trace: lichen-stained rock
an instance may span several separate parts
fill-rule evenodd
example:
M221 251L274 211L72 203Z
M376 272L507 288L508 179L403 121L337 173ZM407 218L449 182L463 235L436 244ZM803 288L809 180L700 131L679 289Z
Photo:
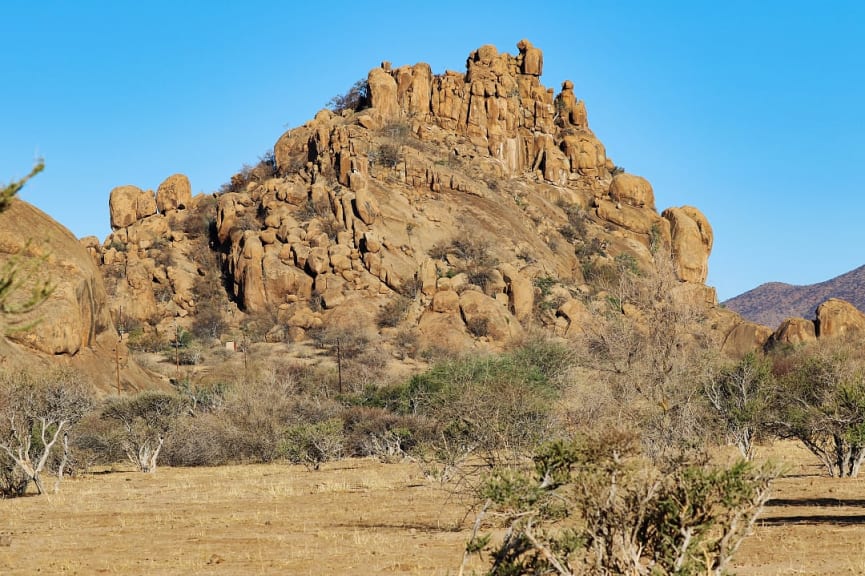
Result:
M190 206L192 197L191 186L188 177L182 174L175 174L170 176L159 185L156 195L157 208L159 212L164 214L167 210L185 209Z
M677 208L668 208L662 213L662 217L669 221L671 229L672 252L676 265L677 274L680 280L691 282L704 283L708 275L708 259L711 252L713 241L713 233L707 219L698 209L688 206Z
M849 302L836 298L832 298L819 305L816 312L816 331L818 338L855 337L860 337L865 334L865 315Z
M135 186L126 185L114 188L110 193L109 202L109 209L112 229L115 230L129 226L139 220L157 213L156 199L152 190L144 191Z
M612 200L640 208L647 208L653 211L655 210L655 203L653 190L651 185L645 178L635 175L627 173L620 173L613 177L610 187L609 195Z

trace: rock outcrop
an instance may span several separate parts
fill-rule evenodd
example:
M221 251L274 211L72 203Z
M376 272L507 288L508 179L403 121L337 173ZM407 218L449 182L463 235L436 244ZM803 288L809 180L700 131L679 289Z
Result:
M387 62L368 72L365 95L354 108L320 111L312 120L283 134L274 145L273 162L237 174L223 192L205 197L191 197L188 179L181 175L170 176L154 193L127 186L111 191L112 235L100 246L90 245L90 252L112 279L116 310L122 301L129 316L161 333L175 321L188 328L202 311L202 279L210 272L205 256L218 258L218 283L228 291L216 308L226 326L236 326L251 316L267 316L295 339L318 329L348 306L367 316L398 295L412 300L416 312L405 320L420 333L421 346L437 346L445 328L454 334L449 344L495 348L521 336L527 326L538 322L561 335L578 335L587 319L585 301L606 297L599 282L626 261L647 272L655 268L659 257L671 259L688 300L707 309L715 304L714 290L704 286L713 234L706 218L694 207L680 207L657 213L653 188L646 179L618 169L590 128L586 108L568 79L558 93L542 85L543 52L524 39L513 56L487 44L469 54L465 71L434 74L426 63L395 67ZM189 219L195 220L213 222L205 232Z
M102 277L86 248L66 229L39 210L26 202L16 200L0 216L0 265L15 262L25 282L13 291L11 304L30 296L33 283L46 282L52 287L51 295L33 310L22 314L2 314L0 320L0 366L30 368L59 362L83 370L101 392L116 391L117 384L115 358L121 358L120 385L124 391L136 390L160 385L159 380L143 371L130 358L124 342L119 340L114 320L110 314ZM111 197L117 201L127 193L134 210L147 211L146 202L136 203L138 199L147 199L137 189L128 188Z

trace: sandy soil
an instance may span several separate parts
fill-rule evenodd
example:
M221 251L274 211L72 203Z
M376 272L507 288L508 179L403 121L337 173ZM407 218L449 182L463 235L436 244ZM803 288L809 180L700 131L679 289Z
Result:
M252 575L395 574L430 575L457 574L473 517L466 518L466 503L457 501L436 482L425 479L416 464L381 464L372 460L350 460L327 465L317 472L280 464L191 469L162 468L154 475L118 470L64 481L56 495L0 501L0 574L21 575L44 574ZM764 449L762 454L789 462L787 473L775 483L774 493L752 537L743 542L733 570L740 575L810 574L865 574L865 480L828 479L807 452L790 443ZM475 562L470 566L480 571L483 566Z

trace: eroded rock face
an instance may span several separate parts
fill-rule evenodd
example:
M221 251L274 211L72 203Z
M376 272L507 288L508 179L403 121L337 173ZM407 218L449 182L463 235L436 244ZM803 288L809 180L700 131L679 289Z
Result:
M705 283L708 273L708 259L713 245L713 233L707 219L698 209L688 206L677 208L668 208L661 215L670 222L673 255L676 262L678 276L682 281L701 283Z
M47 300L29 313L0 316L0 365L21 366L50 363L62 358L69 365L85 370L96 386L103 391L113 390L116 386L113 360L115 346L119 346L124 362L120 385L133 390L157 385L156 381L144 374L134 361L128 361L128 352L123 342L119 342L114 323L109 311L103 279L86 246L78 241L70 232L41 211L25 202L16 199L0 217L0 265L15 257L29 283L14 291L12 303L30 297L29 287L33 281L48 281L54 288ZM129 189L129 197L134 199L143 197L136 189Z

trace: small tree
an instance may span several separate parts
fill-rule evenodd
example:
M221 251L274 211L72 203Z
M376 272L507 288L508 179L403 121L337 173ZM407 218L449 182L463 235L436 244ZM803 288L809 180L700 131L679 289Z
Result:
M764 357L755 353L749 353L740 361L734 365L725 366L710 377L704 388L706 398L718 421L720 427L738 448L745 459L751 461L754 453L754 441L764 433L767 403L774 381L771 369L771 363Z
M43 470L51 461L53 451L58 441L66 438L73 425L81 419L91 405L89 388L76 373L69 371L55 371L43 373L22 372L4 373L0 378L0 451L13 465L12 469L7 468L7 480L14 477L14 470L18 471L19 481L6 482L4 488L7 496L23 493L29 483L33 482L39 494L45 493L42 477ZM58 471L58 478L62 473L68 453L64 452Z
M356 81L346 93L337 95L331 98L326 107L339 114L345 110L360 110L366 106L369 98L369 86L366 78Z
M797 439L822 462L831 477L857 477L865 456L865 365L862 354L849 345L834 341L802 350L789 360L787 366L778 363L783 373L773 401L775 432L782 437Z
M152 391L147 391L131 397L116 397L107 400L101 412L103 418L118 423L121 428L121 446L127 457L140 471L151 473L156 471L158 457L166 437L184 408L183 402L176 395Z

